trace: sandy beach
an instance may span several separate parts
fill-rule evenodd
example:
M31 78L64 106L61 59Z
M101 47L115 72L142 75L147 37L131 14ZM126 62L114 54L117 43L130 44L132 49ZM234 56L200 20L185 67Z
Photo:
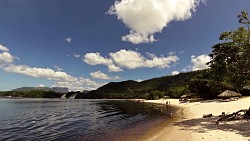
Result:
M148 100L144 102L153 103L166 104L166 101L170 101L170 105L176 106L180 108L180 109L177 113L172 116L177 118L177 120L167 127L160 131L154 136L152 136L148 141L237 141L250 141L250 121L246 120L233 121L227 122L224 121L219 123L219 125L216 124L216 120L220 117L217 117L223 112L228 113L232 113L242 109L248 109L250 105L250 97L243 97L236 101L226 102L221 102L217 100L211 101L207 101L187 103L180 103L178 99L156 100ZM213 117L207 118L202 118L204 114L213 114Z

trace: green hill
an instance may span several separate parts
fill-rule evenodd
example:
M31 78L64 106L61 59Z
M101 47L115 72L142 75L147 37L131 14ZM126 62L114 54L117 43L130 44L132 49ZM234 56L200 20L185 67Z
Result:
M166 76L158 78L154 78L146 81L138 82L131 80L120 82L112 82L105 85L101 87L96 90L92 91L87 94L81 94L76 97L77 98L139 98L154 99L158 97L162 97L166 95L173 97L178 97L183 94L185 94L188 90L188 86L191 80L198 77L203 75L206 71L207 70L201 70L203 71L198 71L182 73L179 74L174 76Z

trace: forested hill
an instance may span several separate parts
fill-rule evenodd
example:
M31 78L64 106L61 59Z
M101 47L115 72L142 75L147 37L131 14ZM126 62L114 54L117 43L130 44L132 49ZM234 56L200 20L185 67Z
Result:
M112 82L105 85L101 87L96 90L92 91L87 94L82 94L77 96L76 98L140 98L153 99L157 97L162 97L166 95L173 97L178 97L183 94L185 94L188 90L189 85L191 80L198 77L204 76L207 70L202 70L200 71L188 72L179 74L174 76L166 76L158 78L154 78L146 81L138 82L131 80L120 82Z

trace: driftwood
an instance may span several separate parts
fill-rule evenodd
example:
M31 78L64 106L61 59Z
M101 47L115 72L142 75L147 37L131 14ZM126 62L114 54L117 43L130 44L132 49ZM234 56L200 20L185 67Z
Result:
M231 114L225 114L223 111L222 115L218 116L221 117L216 121L227 121L238 120L246 118L249 118L248 112L250 111L246 109L241 109L243 110L240 110Z
M203 117L204 118L212 117L214 115L210 114L204 114Z

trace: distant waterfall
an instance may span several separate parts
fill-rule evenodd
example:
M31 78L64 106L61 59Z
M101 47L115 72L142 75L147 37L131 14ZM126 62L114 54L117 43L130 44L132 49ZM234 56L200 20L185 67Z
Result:
M66 94L65 94L60 97L64 99L66 98Z
M68 98L72 99L76 99L75 98L77 94L74 94Z

